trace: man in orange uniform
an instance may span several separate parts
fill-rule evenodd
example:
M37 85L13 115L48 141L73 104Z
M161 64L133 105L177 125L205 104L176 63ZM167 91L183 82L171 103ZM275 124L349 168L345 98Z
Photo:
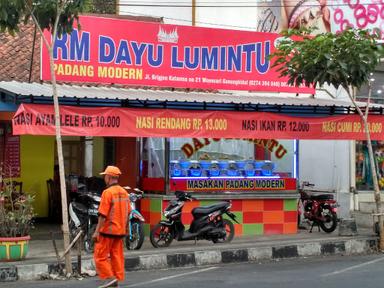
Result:
M106 282L98 288L111 287L118 287L118 281L123 281L125 274L124 268L123 239L126 235L128 217L130 210L129 196L126 190L118 184L118 180L121 173L120 168L113 166L109 166L99 175L104 175L104 181L108 187L103 191L99 208L99 214L98 223L93 238L95 242L94 257L97 272L100 278Z

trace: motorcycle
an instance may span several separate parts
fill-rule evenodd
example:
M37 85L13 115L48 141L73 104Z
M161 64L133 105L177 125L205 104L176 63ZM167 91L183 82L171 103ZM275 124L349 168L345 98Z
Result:
M197 207L192 210L193 220L188 231L187 232L181 220L182 210L186 201L197 200L188 193L177 191L175 200L171 200L163 213L166 219L156 224L150 232L150 242L155 248L164 247L168 247L175 238L177 241L196 240L204 239L212 241L214 243L230 242L234 236L234 226L231 221L223 218L224 213L228 215L231 219L237 223L236 216L230 212L231 202L227 201L208 206Z
M79 231L82 230L84 234L83 238L84 242L84 250L88 253L92 252L94 244L92 238L92 236L96 228L98 220L98 209L100 204L101 198L99 195L92 193L80 193L69 205L69 214L70 218L69 225L69 229L71 240L75 238Z
M80 230L82 230L84 234L84 249L87 253L91 253L94 247L94 243L92 239L92 236L96 228L98 220L98 209L100 204L101 198L99 195L92 193L81 193L69 204L69 213L70 217L69 226L70 235L72 240L74 239ZM133 189L126 185L123 189L132 190L141 194L129 193L129 195L131 210L129 217L128 234L125 239L125 243L128 250L135 250L140 249L144 241L144 230L143 228L144 218L136 208L136 201L142 198L144 192L136 188Z
M310 190L305 190L305 187L312 187L315 185L308 182L303 182L299 190L300 196L298 214L298 224L300 227L300 220L302 216L312 222L312 224L309 232L311 233L313 228L315 224L318 225L320 232L320 227L325 233L330 233L334 231L337 227L338 218L337 215L337 207L339 206L333 195L328 194L310 195Z
M144 240L144 225L145 219L141 214L136 208L136 201L142 199L143 195L143 191L137 188L132 189L131 187L127 186L123 187L127 190L132 190L137 193L129 193L129 197L130 201L131 209L129 216L128 234L125 240L127 250L136 250L140 249L143 244Z

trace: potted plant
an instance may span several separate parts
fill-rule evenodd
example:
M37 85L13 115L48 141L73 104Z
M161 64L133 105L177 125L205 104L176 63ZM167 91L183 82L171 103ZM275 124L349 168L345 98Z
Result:
M30 237L29 232L33 225L32 220L34 216L33 208L32 204L34 200L34 197L30 195L26 195L17 192L14 186L14 181L1 181L0 200L0 261L12 261L21 260L25 258L29 250L29 243Z

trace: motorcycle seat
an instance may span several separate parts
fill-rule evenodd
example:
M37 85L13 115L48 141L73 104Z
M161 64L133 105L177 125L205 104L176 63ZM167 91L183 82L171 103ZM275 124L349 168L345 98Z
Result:
M310 199L315 200L333 200L334 198L334 196L329 194L322 194L320 195L314 195L310 197Z
M229 205L230 205L229 202L221 202L208 206L197 207L193 209L192 210L192 215L195 217L203 215L207 215L215 211L225 208Z
M88 210L86 206L80 203L74 202L72 202L72 206L75 213L78 214L87 214L88 212Z

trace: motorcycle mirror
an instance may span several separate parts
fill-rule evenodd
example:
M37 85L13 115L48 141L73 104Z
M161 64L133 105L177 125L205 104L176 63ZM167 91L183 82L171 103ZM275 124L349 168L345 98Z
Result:
M144 191L143 191L138 188L137 188L132 189L136 192L142 193L143 195Z
M175 191L175 195L177 199L181 198L184 194L185 196L185 193L181 191Z

